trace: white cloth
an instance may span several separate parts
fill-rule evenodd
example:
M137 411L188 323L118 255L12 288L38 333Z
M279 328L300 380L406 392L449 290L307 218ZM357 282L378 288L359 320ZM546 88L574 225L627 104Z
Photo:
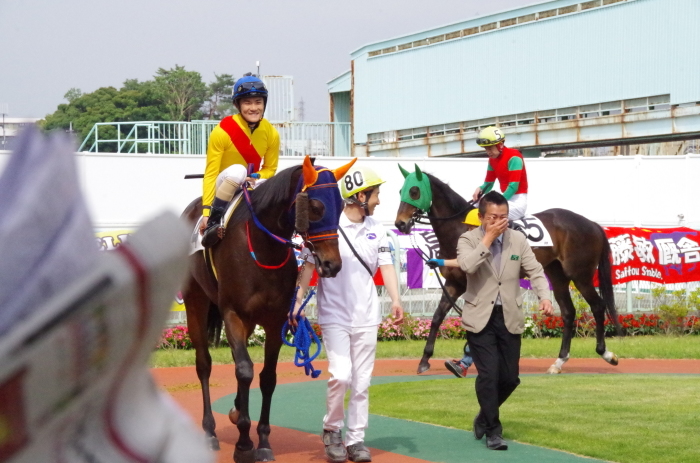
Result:
M339 236L339 249L342 262L342 268L335 278L319 278L317 299L319 324L338 324L350 327L360 327L378 325L382 321L376 287L370 274L354 255L344 238ZM385 228L381 223L371 217L366 217L362 223L352 223L345 214L341 213L339 224L357 252L374 274L379 266L393 263ZM305 261L313 263L313 256L305 248L301 256Z
M509 220L517 220L522 218L525 216L527 208L527 193L513 195L508 202L509 206L509 214L508 216Z
M337 324L321 325L323 340L329 363L329 372L332 376L328 382L327 393L327 412L323 420L323 429L333 431L341 430L344 425L344 400L346 392L350 388L348 407L347 431L345 438L345 446L364 441L365 430L368 426L369 388L374 365L377 340L378 325L362 327L353 327Z
M221 171L220 174L217 176L216 183L217 190L225 178L229 178L238 185L242 185L246 178L247 170L245 166L238 164L234 164Z

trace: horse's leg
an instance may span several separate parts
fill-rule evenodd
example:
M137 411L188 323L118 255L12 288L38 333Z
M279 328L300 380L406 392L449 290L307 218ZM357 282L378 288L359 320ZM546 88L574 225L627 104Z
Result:
M201 385L203 400L203 412L202 427L205 432L209 446L213 450L220 450L219 442L215 432L216 425L211 406L209 382L212 366L212 362L208 347L207 319L211 303L200 286L190 277L187 288L182 294L186 309L187 323L190 338L196 354L196 371Z
M249 392L253 377L253 365L247 350L247 339L252 330L240 318L230 306L222 306L227 338L230 346L235 364L235 372L238 385L238 392L236 398L239 413L236 423L239 433L239 438L236 445L233 457L236 463L255 463L255 448L250 436L251 419L249 413Z
M607 362L613 365L618 365L618 357L613 352L606 350L605 335L605 303L596 290L592 283L592 278L590 279L575 279L574 282L577 288L589 305L596 323L596 352Z
M282 323L269 328L265 328L265 353L264 366L259 376L260 380L260 388L262 395L262 406L257 431L259 438L259 442L256 454L256 460L266 462L275 460L269 441L270 427L269 422L272 396L276 386L277 377L276 370L280 349L282 345L281 333Z
M434 314L431 324L430 331L417 372L419 374L426 372L430 369L430 365L429 361L434 352L434 347L439 329L447 314L451 310L451 305L444 292ZM445 287L453 301L455 300L464 292L463 288L459 294L455 294L459 291L446 280Z
M569 354L575 319L575 308L572 301L569 289L570 279L566 275L561 265L558 261L554 261L545 268L545 272L551 283L555 298L560 308L561 314L564 324L562 339L559 355L555 363L551 365L547 371L550 374L557 374L561 373L563 365L569 358Z

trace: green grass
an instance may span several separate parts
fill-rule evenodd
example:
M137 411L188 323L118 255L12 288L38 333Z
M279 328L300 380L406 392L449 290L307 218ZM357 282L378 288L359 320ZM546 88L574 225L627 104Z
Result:
M580 375L538 376L521 376L522 383L501 409L504 438L610 461L642 463L649 462L700 462L700 446L696 437L700 426L700 375ZM474 389L474 378L462 380L438 380L378 385L371 387L370 413L467 430L471 430L473 417L478 407Z
M607 347L622 358L667 359L700 359L700 336L675 337L671 336L642 336L638 337L612 338L607 340ZM422 341L390 341L377 343L377 359L416 359L416 364L421 357L426 342ZM553 339L523 339L522 350L522 358L556 358L559 351L561 340L553 337ZM194 366L194 350L156 350L151 358L151 367L157 367ZM464 341L458 340L437 340L433 360L460 357ZM595 338L576 338L572 340L571 357L578 358L597 358L595 351ZM230 348L219 348L210 350L215 365L232 363ZM263 347L251 347L249 353L254 362L263 362ZM294 353L292 348L284 346L280 354L280 361L292 361ZM325 351L318 357L325 360Z

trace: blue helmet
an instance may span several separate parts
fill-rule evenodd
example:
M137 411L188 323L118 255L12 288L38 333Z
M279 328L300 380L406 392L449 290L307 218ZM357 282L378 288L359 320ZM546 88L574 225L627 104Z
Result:
M240 99L246 97L262 97L266 104L267 100L268 92L262 80L248 73L238 80L235 84L232 100L234 104Z

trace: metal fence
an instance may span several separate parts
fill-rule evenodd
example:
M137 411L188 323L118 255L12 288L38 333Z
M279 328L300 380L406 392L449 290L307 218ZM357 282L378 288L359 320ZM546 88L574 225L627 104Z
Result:
M130 153L200 155L205 155L210 133L220 121L201 121L181 122L157 121L96 123L80 146L79 151L102 153ZM328 122L271 122L280 134L280 155L289 156L350 156L350 123Z

